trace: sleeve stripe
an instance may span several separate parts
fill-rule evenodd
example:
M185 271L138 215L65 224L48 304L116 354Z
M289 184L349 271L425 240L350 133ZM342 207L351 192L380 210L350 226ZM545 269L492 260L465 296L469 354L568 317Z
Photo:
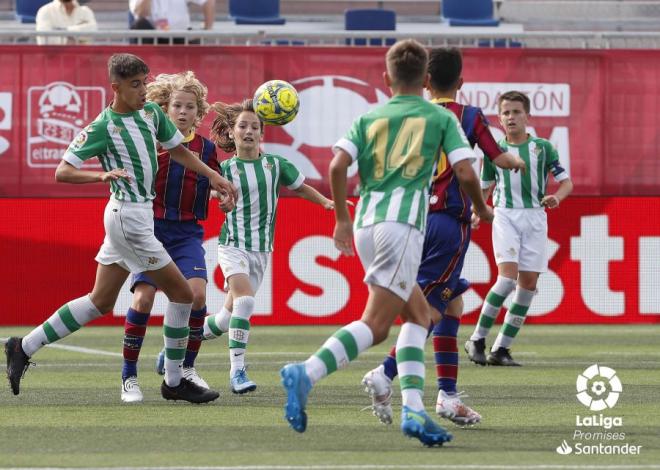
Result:
M352 161L356 161L358 154L358 150L356 145L351 141L345 138L341 138L333 147L333 151L338 148L343 150L350 155Z
M291 190L295 190L301 187L305 180L304 174L300 173L298 177L292 184L287 186L287 188Z
M179 145L182 141L184 137L183 136L179 130L177 128L177 130L173 137L169 140L165 142L161 142L162 147L166 149L167 150L169 150Z
M470 162L474 162L476 160L476 156L473 151L469 148L465 147L460 147L448 153L447 156L449 160L451 165L454 165L460 161L468 159Z
M84 163L85 162L70 151L68 149L63 156L62 159L66 161L68 163L74 166L75 168L80 169Z

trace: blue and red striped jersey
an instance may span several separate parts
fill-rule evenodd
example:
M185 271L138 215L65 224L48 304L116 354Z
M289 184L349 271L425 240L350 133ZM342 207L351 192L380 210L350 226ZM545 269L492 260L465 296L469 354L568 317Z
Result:
M436 172L433 177L429 208L429 212L442 211L464 222L470 222L471 214L471 202L468 196L463 192L444 152L440 156ZM477 145L483 152L486 158L493 159L500 155L503 151L497 144L488 127L488 122L481 109L477 107L461 104L449 99L435 99L431 101L442 106L454 113L458 118L471 146Z
M206 220L208 213L208 205L211 187L208 178L189 170L170 158L169 152L161 149L158 154L158 169L155 184L156 197L153 202L154 218L177 221ZM209 140L198 134L194 134L191 139L184 139L183 144L213 170L219 172L219 164L217 157L215 145Z

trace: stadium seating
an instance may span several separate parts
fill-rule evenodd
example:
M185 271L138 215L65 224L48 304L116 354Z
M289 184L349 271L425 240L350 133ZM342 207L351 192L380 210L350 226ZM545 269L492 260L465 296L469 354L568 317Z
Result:
M450 26L498 26L500 20L493 18L493 0L442 0L442 16L449 21Z
M350 9L345 11L345 30L382 31L392 31L396 29L396 15L395 11L386 9ZM358 45L367 45L367 38L353 38L353 44ZM369 40L369 45L383 45L383 40L379 38L373 38ZM392 38L387 38L384 43L389 46L396 41ZM347 44L350 44L350 40L347 40Z
M286 22L285 18L280 17L280 4L279 0L229 0L229 16L233 18L236 24L243 24L247 25L254 24L281 25Z
M16 8L15 12L17 19L21 21L21 23L35 23L37 11L38 11L40 7L50 2L50 0L16 0Z

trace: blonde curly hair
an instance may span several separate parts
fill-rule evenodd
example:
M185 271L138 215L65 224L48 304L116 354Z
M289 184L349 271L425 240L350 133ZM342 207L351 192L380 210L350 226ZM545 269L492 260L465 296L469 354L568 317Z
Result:
M207 101L208 91L207 87L200 82L192 71L187 71L175 74L160 74L155 77L155 80L147 84L147 100L157 103L167 114L167 109L172 95L176 92L182 91L195 95L197 103L197 117L194 123L194 127L198 128L211 107Z
M234 140L230 138L229 133L234 127L237 119L240 114L245 111L254 113L253 102L251 99L245 99L239 103L229 104L221 102L214 103L211 107L216 114L216 116L210 128L210 138L219 148L228 153L233 153L236 149ZM260 119L260 126L262 134L264 129L264 123Z

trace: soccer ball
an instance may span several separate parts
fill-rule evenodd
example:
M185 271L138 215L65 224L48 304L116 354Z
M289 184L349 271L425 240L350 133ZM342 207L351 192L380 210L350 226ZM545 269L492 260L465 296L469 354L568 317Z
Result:
M300 106L299 98L296 89L288 82L281 80L271 80L259 86L254 95L253 100L253 106L256 113L265 124L274 125L283 125L292 121L297 114Z

